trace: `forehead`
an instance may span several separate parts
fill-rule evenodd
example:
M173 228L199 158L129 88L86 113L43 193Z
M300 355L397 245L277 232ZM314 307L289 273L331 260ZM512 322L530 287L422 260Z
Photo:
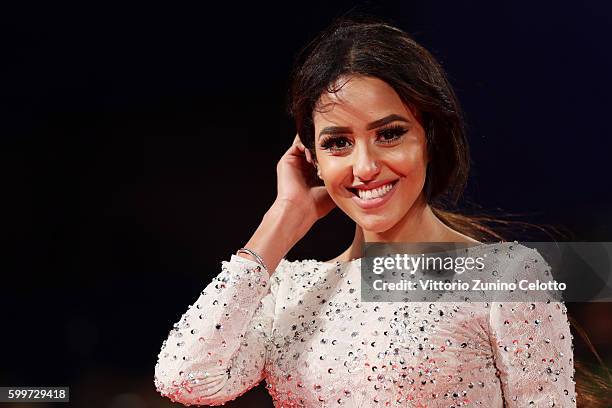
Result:
M316 128L328 125L363 127L367 124L391 114L398 114L412 118L410 111L392 87L382 80L373 77L353 76L354 77L340 79L334 86L341 87L339 91L332 93L325 93L321 96L318 106L313 115L314 124Z

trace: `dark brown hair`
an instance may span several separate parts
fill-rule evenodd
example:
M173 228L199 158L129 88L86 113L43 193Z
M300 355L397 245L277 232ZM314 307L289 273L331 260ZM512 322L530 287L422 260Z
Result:
M338 19L306 45L297 56L292 74L288 105L290 114L294 117L298 133L303 144L314 154L314 143L315 137L313 113L319 109L318 103L324 92L336 92L342 87L337 85L339 79L353 75L376 77L386 82L394 89L405 104L415 110L426 134L429 161L424 189L425 199L439 219L452 228L480 241L493 240L504 240L503 230L535 226L530 223L483 215L465 215L448 209L456 206L467 183L470 164L470 157L463 115L456 96L441 66L429 52L415 41L405 32L378 18L368 15L354 13ZM604 399L596 396L608 390L609 384L603 380L597 385L597 377L586 371L579 373L580 364L576 364L577 378L578 402L590 406L604 406ZM600 391L593 392L595 384Z

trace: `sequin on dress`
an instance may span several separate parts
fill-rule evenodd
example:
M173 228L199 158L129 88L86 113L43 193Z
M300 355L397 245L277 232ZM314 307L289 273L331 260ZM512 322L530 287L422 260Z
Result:
M564 304L559 302L438 302L434 303L360 302L360 261L327 263L314 260L290 261L283 259L271 277L252 260L233 255L229 261L224 261L220 272L176 323L163 343L155 369L155 386L160 394L185 405L221 405L240 396L264 379L276 407L522 407L576 407L572 339ZM472 247L474 251L493 249L506 268L521 271L548 267L538 252L519 244L503 242Z

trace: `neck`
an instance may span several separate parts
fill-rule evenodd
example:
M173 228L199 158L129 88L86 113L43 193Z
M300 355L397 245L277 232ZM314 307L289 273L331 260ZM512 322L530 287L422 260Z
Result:
M350 260L358 258L363 255L363 242L471 242L476 243L477 241L458 232L452 229L442 222L433 212L431 208L424 200L422 196L415 203L401 220L394 226L388 230L380 232L376 232L364 230L357 223L355 226L355 232L353 240L349 248L340 255L337 259L346 260Z

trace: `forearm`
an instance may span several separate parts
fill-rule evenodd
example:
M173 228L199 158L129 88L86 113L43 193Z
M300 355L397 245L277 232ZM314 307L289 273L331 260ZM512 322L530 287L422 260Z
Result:
M275 282L270 283L265 271L256 271L254 263L240 257L232 256L230 261L222 261L222 271L208 284L194 304L190 306L173 328L162 345L155 368L155 385L158 392L174 401L189 405L217 405L235 398L259 382L263 372L266 346L273 322L276 286L272 287Z
M308 231L315 222L304 216L304 212L294 203L287 201L276 201L263 217L259 226L251 238L246 244L245 247L252 250L260 256L268 268L269 273L272 274L281 260L289 251ZM248 259L255 260L253 257L247 254L242 253L239 255Z

